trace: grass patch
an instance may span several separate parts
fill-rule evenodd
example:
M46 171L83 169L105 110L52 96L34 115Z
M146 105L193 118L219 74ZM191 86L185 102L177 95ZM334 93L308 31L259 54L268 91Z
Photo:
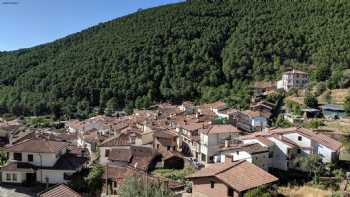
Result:
M30 126L37 127L35 128L41 127L39 128L48 127L54 127L57 125L51 116L33 116L31 117L25 117L24 120L25 125Z
M336 104L343 104L344 102L345 97L348 95L349 91L348 89L332 89L334 90L329 90L330 92L330 102ZM318 97L319 103L322 104L329 103L327 102L326 93L327 92L326 90L323 94Z
M191 166L185 166L185 168L180 170L174 169L162 169L164 168L159 169L155 169L152 173L153 175L168 178L172 180L180 181L184 182L185 181L185 177L194 173L195 171L193 167Z
M286 196L295 196L312 197L316 196L319 197L327 197L331 195L332 193L332 191L319 188L310 186L293 186L291 187L279 187L278 192L283 195Z

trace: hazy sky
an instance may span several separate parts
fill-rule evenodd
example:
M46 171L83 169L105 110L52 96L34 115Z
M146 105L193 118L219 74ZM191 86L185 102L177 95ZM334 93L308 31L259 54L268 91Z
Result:
M49 42L73 33L78 32L89 27L97 24L106 21L135 12L140 8L147 8L165 4L180 2L181 0L0 0L0 51L9 50L13 50L21 48L26 48Z

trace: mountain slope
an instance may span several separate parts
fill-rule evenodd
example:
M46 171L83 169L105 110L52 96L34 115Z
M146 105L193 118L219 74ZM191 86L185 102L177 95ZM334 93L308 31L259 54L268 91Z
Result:
M195 1L165 6L146 10L96 26L54 42L28 49L0 53L0 103L4 112L9 111L16 114L41 114L49 110L59 115L64 114L68 116L83 116L89 113L92 107L99 106L102 110L107 104L130 108L147 106L152 101L170 100L177 101L188 99L192 100L209 101L224 98L231 104L245 107L249 98L248 84L255 80L274 79L285 69L285 65L308 70L310 64L334 70L348 68L350 61L350 24L350 12L350 2L317 0L305 1L261 1L227 0L218 2Z

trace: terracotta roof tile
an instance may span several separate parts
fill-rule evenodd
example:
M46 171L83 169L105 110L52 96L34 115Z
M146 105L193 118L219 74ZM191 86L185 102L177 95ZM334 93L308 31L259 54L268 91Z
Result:
M134 144L133 138L132 138L127 134L120 133L118 136L115 136L107 139L99 145L102 147L107 147L123 145L129 145Z
M228 133L240 133L240 132L237 128L232 125L228 124L216 124L212 125L209 125L208 128L202 129L200 131L205 133L207 134L211 134Z
M39 197L80 197L82 196L67 186L63 184L60 184L48 189L48 190L38 194Z
M318 143L323 145L333 150L338 150L341 148L342 144L336 140L323 134L313 132L313 131L304 128L300 128L293 127L289 128L283 129L280 128L271 130L270 132L273 134L284 134L296 132L297 133L313 140Z
M33 165L28 163L22 162L8 162L5 166L1 167L1 171L17 171L30 170L30 171L35 169L37 168Z
M268 152L269 151L268 148L263 146L258 143L253 143L249 144L239 144L236 146L222 147L221 150L224 151L229 151L227 150L234 151L245 151L251 154L255 154L264 152Z
M215 177L222 181L236 190L240 192L255 188L259 186L274 182L278 180L277 178L267 172L252 164L246 161L237 161L237 162L218 164L213 164L207 167L200 170L194 174L188 177L190 179L210 177Z
M132 153L130 149L128 148L126 149L112 149L108 157L109 160L114 161L121 161L130 162L130 161L132 157Z
M4 150L11 152L26 152L45 153L56 153L65 148L67 148L68 144L69 143L64 142L52 141L48 140L36 139L30 139L16 144L7 146Z

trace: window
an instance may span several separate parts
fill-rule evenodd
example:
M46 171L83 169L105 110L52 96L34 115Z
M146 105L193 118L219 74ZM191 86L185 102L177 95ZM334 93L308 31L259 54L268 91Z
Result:
M32 154L28 154L28 160L29 162L33 162L33 155Z
M17 174L14 173L12 177L13 181L17 181Z
M270 152L269 153L269 158L273 158L273 151L272 151Z
M239 155L239 151L236 151L236 154Z
M301 153L301 149L297 149L297 153L300 154Z
M11 181L11 174L7 173L6 175L6 179L7 181Z
M108 150L107 148L105 151L105 157L108 157L110 152L109 148Z
M298 136L298 141L302 141L302 136Z
M204 161L205 163L206 159L206 155L202 153L201 156L201 161Z
M213 156L210 156L209 159L211 161L213 161Z
M167 150L169 151L170 150L170 146L167 146Z
M229 197L233 197L233 195L234 193L232 188L228 188L228 195Z
M69 173L65 173L63 174L64 180L71 180L72 176L73 175Z
M158 143L157 145L157 149L159 149L160 145Z
M173 145L173 151L177 150L176 149L175 145L174 147Z
M22 154L20 153L14 153L14 160L18 161L22 161Z
M214 188L214 181L210 181L211 188Z

